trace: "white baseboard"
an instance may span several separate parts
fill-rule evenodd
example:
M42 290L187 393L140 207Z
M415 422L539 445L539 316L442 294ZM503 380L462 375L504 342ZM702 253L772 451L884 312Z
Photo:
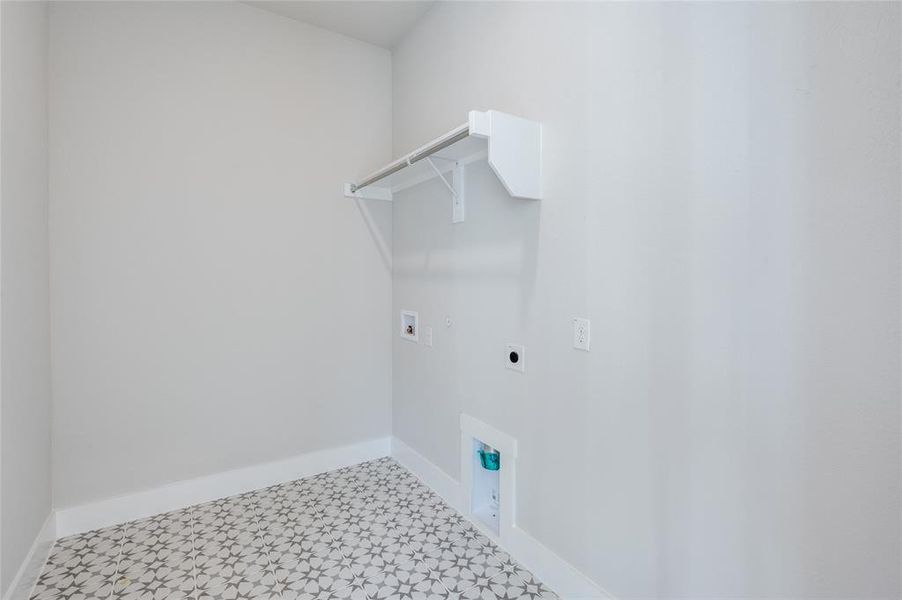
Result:
M508 539L500 540L480 527L485 532L518 562L531 571L562 598L567 600L604 599L614 600L614 597L605 591L597 584L515 524L512 529ZM461 484L405 443L395 437L391 441L392 456L461 513L467 515L469 511Z
M440 496L449 504L461 513L466 513L466 507L460 483L409 446L394 436L391 441L391 456L413 473Z
M54 542L57 537L55 515L52 511L45 521L23 562L2 599L5 600L28 600L47 559Z
M316 451L288 459L239 469L174 483L148 490L69 508L56 509L56 537L63 537L183 508L192 505L254 490L331 470L390 455L391 451L391 438L385 437L352 445Z

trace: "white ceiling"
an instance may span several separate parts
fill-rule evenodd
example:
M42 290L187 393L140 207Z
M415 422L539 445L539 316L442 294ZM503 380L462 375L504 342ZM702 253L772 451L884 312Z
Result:
M247 4L294 19L308 23L367 42L390 49L394 47L404 35L431 7L435 0L386 0L380 1L364 0L249 0Z

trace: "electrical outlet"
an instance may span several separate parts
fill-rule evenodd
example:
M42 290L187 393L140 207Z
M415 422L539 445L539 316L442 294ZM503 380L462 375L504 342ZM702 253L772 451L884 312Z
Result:
M573 318L573 347L580 350L589 351L590 349L590 323L589 319L583 318Z
M433 347L433 328L430 326L424 326L423 328L424 342L426 347Z
M513 370L525 373L525 347L521 345L510 343L506 344L506 354L505 359L507 368Z

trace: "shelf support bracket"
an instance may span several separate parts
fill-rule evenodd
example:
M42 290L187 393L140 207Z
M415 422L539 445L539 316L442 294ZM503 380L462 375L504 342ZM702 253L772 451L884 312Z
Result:
M464 167L458 161L453 161L452 176L452 180L449 182L442 170L438 168L434 162L432 157L427 157L426 160L436 174L451 193L452 197L452 223L458 223L464 221L465 196L464 191ZM433 157L439 159L446 160L439 157Z

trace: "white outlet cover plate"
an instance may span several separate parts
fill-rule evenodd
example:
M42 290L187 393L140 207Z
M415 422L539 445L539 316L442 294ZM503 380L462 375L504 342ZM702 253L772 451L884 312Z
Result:
M578 317L573 319L573 347L580 350L586 351L590 351L590 320L586 318L580 318Z
M426 347L433 347L433 328L430 326L424 326L423 328L424 338L424 342Z
M506 368L524 373L526 360L525 353L525 347L518 344L508 343L506 346L505 358ZM514 352L517 356L517 362L513 362L511 357Z

